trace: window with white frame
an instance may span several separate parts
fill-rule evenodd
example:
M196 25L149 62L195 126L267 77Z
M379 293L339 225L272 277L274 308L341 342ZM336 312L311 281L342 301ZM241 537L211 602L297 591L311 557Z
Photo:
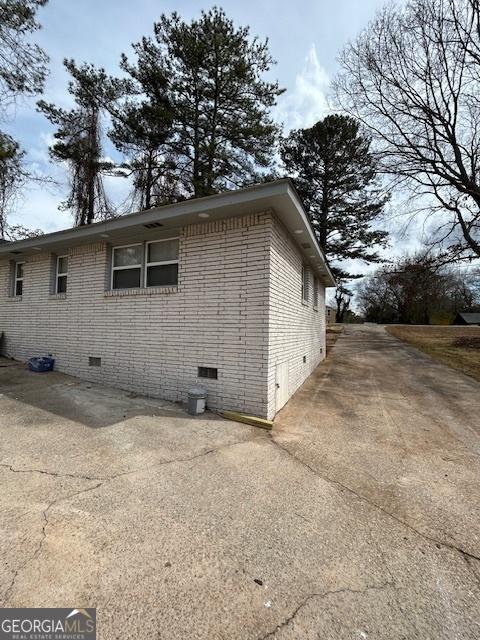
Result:
M121 246L113 248L112 263L111 289L118 289L139 288L141 284L143 246L142 242L137 244Z
M309 291L308 290L308 269L304 264L302 267L302 301L304 302L308 302Z
M315 276L314 280L313 289L313 307L318 310L319 290L318 280Z
M56 282L55 293L59 294L66 293L67 289L68 263L68 256L64 255L65 256L58 256L56 266Z
M179 238L169 238L113 248L112 255L111 289L122 289L146 287L155 287L176 286L178 282L179 244Z
M148 287L175 286L178 282L179 244L178 238L155 241L146 243L146 255L145 286Z
M14 296L23 296L24 267L24 262L16 262L14 268Z

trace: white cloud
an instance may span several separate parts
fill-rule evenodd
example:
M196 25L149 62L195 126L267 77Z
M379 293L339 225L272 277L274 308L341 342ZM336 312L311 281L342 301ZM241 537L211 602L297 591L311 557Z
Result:
M54 187L41 184L32 184L26 189L15 210L8 218L10 224L14 225L19 224L31 229L41 229L47 233L70 227L72 226L72 216L67 212L57 210L62 197Z
M305 59L303 69L296 75L294 88L283 95L279 99L275 114L276 120L284 123L286 133L292 129L310 127L330 112L327 96L329 88L329 77L325 69L319 62L315 45L312 44Z

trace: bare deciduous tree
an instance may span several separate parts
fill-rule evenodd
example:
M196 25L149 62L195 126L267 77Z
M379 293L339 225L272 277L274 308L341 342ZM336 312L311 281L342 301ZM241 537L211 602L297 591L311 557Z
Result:
M438 241L447 240L451 254L476 257L480 254L480 0L412 0L405 5L389 5L378 13L375 19L356 41L347 46L341 57L342 71L335 81L336 94L344 109L367 125L374 136L384 171L411 187L417 196L427 196L429 213L435 216Z
M480 302L479 273L474 270L466 271L455 270L450 266L443 264L442 258L426 249L415 254L401 257L391 264L383 266L366 278L357 289L356 298L363 315L367 321L386 323L421 324L450 323L459 311L476 311Z
M10 108L14 106L19 98L41 93L47 73L48 57L40 47L30 41L30 35L41 27L35 17L38 9L46 5L48 0L0 0L0 123L10 116ZM21 227L8 227L7 216L12 209L24 184L30 178L40 180L29 171L25 165L25 154L15 140L5 132L0 130L0 239L16 237L16 231ZM22 233L29 231L22 227Z
M29 41L29 35L40 28L36 18L37 9L47 4L47 0L0 0L0 114L4 114L19 96L30 96L41 93L47 73L47 66L48 58L43 50L37 45Z

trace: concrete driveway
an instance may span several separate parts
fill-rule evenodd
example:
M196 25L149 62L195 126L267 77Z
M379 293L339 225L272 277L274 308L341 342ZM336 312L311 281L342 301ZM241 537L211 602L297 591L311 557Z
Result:
M379 327L348 327L328 358L280 413L271 434L207 414L199 420L188 417L176 405L135 397L54 373L44 376L27 373L20 365L0 366L1 526L0 604L4 606L96 606L99 639L141 638L226 640L307 639L478 639L480 635L480 512L479 477L480 385L398 342Z

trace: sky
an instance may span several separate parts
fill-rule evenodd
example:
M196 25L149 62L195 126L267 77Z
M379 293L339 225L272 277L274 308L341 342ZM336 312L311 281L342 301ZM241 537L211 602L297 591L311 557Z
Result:
M287 133L292 128L309 127L336 108L328 91L330 82L339 69L337 58L348 41L355 38L386 0L302 0L296 3L289 0L226 0L219 4L238 26L249 26L252 35L263 39L268 38L270 52L277 63L269 75L287 90L279 99L273 115ZM50 73L42 98L59 106L73 106L67 90L68 76L62 64L63 58L72 58L78 63L89 62L114 74L118 73L118 61L122 52L130 54L131 44L152 33L154 23L162 13L178 12L182 18L188 21L214 5L192 1L160 2L156 0L51 0L37 15L43 29L36 33L34 39L50 57ZM31 168L54 179L56 185L28 184L9 219L9 223L49 232L71 227L74 221L70 213L58 209L67 192L67 178L64 168L49 160L48 151L54 129L43 114L36 112L35 100L31 99L20 105L4 128L25 148ZM397 217L404 203L397 197L392 200L386 220L381 223L391 231L391 245L381 252L386 258L421 245L421 228L417 220L408 227ZM126 202L130 186L126 179L106 177L105 182L106 190L114 203ZM376 267L356 261L348 265L352 272L367 273ZM106 149L107 156L115 153L113 149Z
M277 63L271 73L287 91L280 98L274 114L276 119L284 124L285 131L294 128L310 126L329 112L328 93L330 80L337 70L337 57L345 43L365 27L384 0L311 0L294 3L289 0L229 0L220 4L237 25L250 26L251 34L263 39L268 38L270 51ZM62 65L63 58L72 58L79 62L90 62L103 67L112 74L117 72L120 53L129 53L131 43L151 34L154 21L163 13L178 12L186 21L197 17L202 9L208 10L212 5L193 1L161 2L153 0L80 0L76 2L49 0L47 6L39 11L38 18L43 28L35 34L35 39L50 57L50 73L42 99L65 107L71 104L67 89L68 76ZM19 141L27 152L29 161L38 172L52 175L58 184L52 187L29 185L8 222L48 232L72 226L72 218L68 212L57 209L67 190L66 177L63 169L49 161L48 150L54 129L42 114L36 112L34 99L19 106L5 129ZM107 189L117 202L127 196L128 184L124 179L107 178Z

